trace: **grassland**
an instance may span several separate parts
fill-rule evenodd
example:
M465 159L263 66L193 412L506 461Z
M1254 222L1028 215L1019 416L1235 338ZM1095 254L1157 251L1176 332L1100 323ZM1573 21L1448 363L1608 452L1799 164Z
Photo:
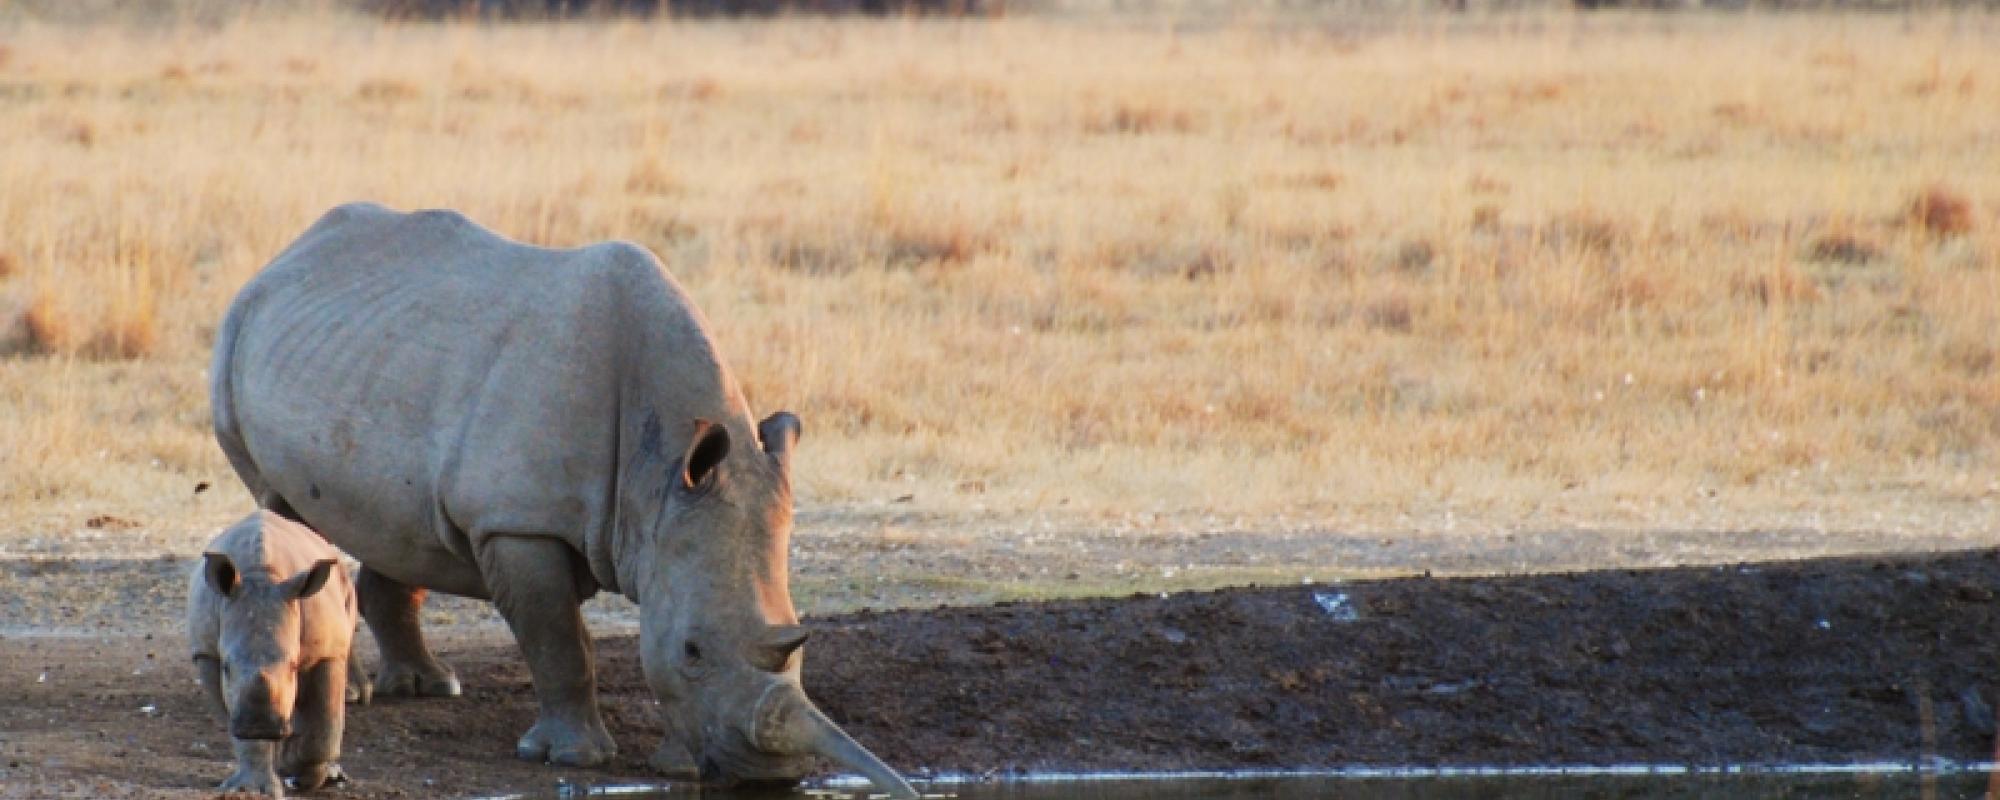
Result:
M0 543L50 535L170 543L247 507L208 435L203 372L212 329L235 288L325 208L351 199L460 210L517 239L558 246L622 237L652 248L706 309L755 406L803 415L802 505L828 524L898 515L902 528L948 528L976 519L1075 526L1492 532L1559 527L1952 531L2000 538L2000 23L1984 16L1510 16L1175 30L1171 25L1037 20L386 26L358 18L308 14L156 29L7 22L0 35L0 341L30 352L0 358Z

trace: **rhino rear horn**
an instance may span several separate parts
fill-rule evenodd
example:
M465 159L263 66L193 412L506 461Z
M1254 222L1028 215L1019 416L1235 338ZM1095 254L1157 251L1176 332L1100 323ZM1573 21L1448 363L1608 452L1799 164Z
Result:
M204 563L204 578L209 587L218 594L225 597L232 597L240 584L240 575L227 554L212 552L203 553Z
M730 436L726 427L706 420L696 419L694 435L682 460L681 481L683 488L692 490L702 487L711 478L727 456L731 448Z
M807 640L810 634L809 630L800 625L771 625L764 633L760 645L763 651L762 663L770 665L771 671L781 671L792 656Z
M759 424L758 431L765 451L776 461L782 472L789 474L790 456L802 433L802 423L796 415L788 411L779 411L769 416Z

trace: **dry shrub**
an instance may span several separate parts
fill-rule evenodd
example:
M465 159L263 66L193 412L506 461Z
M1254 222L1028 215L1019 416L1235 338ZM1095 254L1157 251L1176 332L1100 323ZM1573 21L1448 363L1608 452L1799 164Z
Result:
M1414 307L1407 294L1402 292L1390 292L1369 302L1362 310L1361 320L1368 329L1400 333L1407 333L1412 330L1414 319Z
M1508 183L1484 174L1475 174L1467 180L1467 189L1476 194L1506 194L1511 187Z
M28 307L14 296L7 294L0 294L0 357L20 353L35 352L38 348L28 317Z
M1759 121L1763 118L1763 114L1753 109L1745 103L1732 101L1718 104L1712 107L1711 114L1717 118L1734 125L1748 125Z
M690 100L698 102L709 102L720 98L724 93L721 83L713 77L703 76L695 78L669 81L660 85L655 94L660 100Z
M1545 234L1549 243L1557 248L1570 247L1599 253L1608 251L1628 239L1624 227L1617 222L1596 212L1588 210L1575 210L1558 216L1546 225Z
M1518 104L1533 104L1553 101L1562 97L1566 90L1563 84L1559 83L1557 79L1544 79L1516 83L1507 87L1506 93L1510 100Z
M772 264L784 270L811 275L842 275L853 271L859 264L852 248L831 248L808 242L788 241L777 241L769 244L767 256Z
M149 303L111 309L94 325L69 309L58 308L44 298L30 307L25 317L31 351L41 353L67 353L98 359L133 359L153 354L159 343L159 322Z
M644 195L670 195L679 193L684 188L674 173L655 157L647 156L634 165L629 171L624 185L628 192Z
M10 254L4 252L0 252L0 280L4 280L19 272L19 265L17 260Z
M1333 191L1339 188L1345 180L1345 176L1333 169L1322 169L1295 175L1284 181L1284 183L1295 188L1325 191Z
M1879 260L1883 254L1878 245L1851 232L1837 231L1820 236L1809 245L1808 256L1811 261L1836 263L1847 265L1860 265Z
M159 304L161 289L156 280L160 276L153 271L150 264L124 263L113 282L102 295L102 304L89 337L78 350L79 354L92 358L127 359L148 356L156 350L160 337Z
M414 100L422 95L422 89L415 84L404 80L388 78L371 78L360 83L355 92L355 98L366 101L393 103Z
M1086 122L1085 129L1091 133L1114 133L1140 135L1163 132L1184 134L1195 131L1196 119L1192 112L1185 109L1171 108L1155 103L1120 102L1110 112L1095 115Z
M889 229L883 257L890 263L937 263L956 264L970 260L974 255L990 246L987 236L977 230L960 215L953 214L938 218L911 215L902 217Z
M90 149L99 143L100 137L97 126L90 119L70 119L53 122L50 131L57 140L78 146L83 149Z
M2000 359L2000 347L1991 342L1972 338L1963 338L1948 342L1943 346L1941 354L1945 363L1968 378L1980 378L1992 373Z
M1906 206L1905 217L1908 222L1918 226L1930 234L1940 236L1951 236L1969 233L1973 229L1974 219L1971 201L1963 195L1942 184L1933 184L1919 191Z
M1789 262L1777 264L1773 269L1752 274L1738 274L1731 277L1730 284L1732 295L1753 300L1764 306L1808 302L1818 299L1820 291L1815 282L1801 273Z
M1420 273L1429 270L1436 259L1436 247L1427 240L1419 239L1402 242L1396 249L1390 263L1397 271L1407 273Z
M40 353L51 353L74 349L80 342L80 325L66 308L61 307L52 295L44 292L38 294L29 304L21 318L26 329L27 350Z
M1194 281L1212 277L1225 271L1229 265L1225 258L1219 256L1214 249L1204 248L1190 259L1181 270L1182 275L1186 280Z
M1502 211L1498 206L1491 204L1481 204L1473 209L1471 217L1471 225L1474 230L1487 231L1494 231L1500 228L1502 216Z
M1613 270L1606 276L1602 289L1604 299L1614 307L1629 309L1646 307L1655 304L1664 293L1657 278L1643 270L1627 268Z

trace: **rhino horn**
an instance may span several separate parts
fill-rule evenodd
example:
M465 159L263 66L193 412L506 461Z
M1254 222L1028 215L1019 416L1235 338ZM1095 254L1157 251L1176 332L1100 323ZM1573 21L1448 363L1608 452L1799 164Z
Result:
M793 686L768 696L760 717L764 724L759 726L758 747L775 752L820 755L861 773L896 800L918 800L921 796L895 771L847 734Z
M767 662L774 665L774 671L781 668L789 659L792 653L798 650L809 638L809 630L800 625L774 625L768 627L764 634L762 644Z

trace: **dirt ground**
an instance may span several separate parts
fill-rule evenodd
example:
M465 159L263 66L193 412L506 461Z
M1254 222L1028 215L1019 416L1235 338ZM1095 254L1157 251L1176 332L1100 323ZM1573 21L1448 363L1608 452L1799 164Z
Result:
M1164 769L1373 765L1838 762L1991 757L2000 660L2000 551L1506 577L1405 578L915 610L863 611L816 618L806 668L808 690L861 740L914 777L938 771L998 776L1025 770ZM200 797L227 772L227 738L201 711L179 632L144 634L114 622L97 634L41 634L10 628L0 647L0 797ZM488 623L443 626L437 649L463 676L466 699L386 702L353 711L344 762L355 781L324 796L355 798L458 796L552 789L558 779L639 777L659 733L629 634L600 639L603 703L622 755L609 770L563 770L513 761L510 746L534 715L530 684L511 644ZM35 578L44 586L93 579L77 562L49 562ZM157 598L129 597L143 617Z

